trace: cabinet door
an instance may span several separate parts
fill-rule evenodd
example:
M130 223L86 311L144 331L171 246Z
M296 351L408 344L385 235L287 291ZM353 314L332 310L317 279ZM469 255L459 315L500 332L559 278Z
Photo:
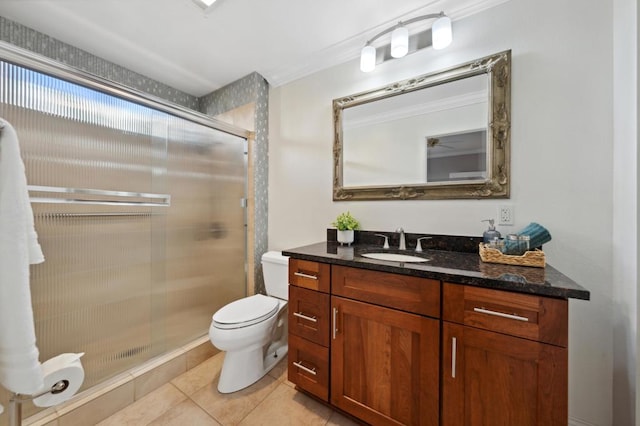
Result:
M332 295L331 392L331 403L338 407L371 424L408 425L439 425L439 320L338 297Z
M568 387L567 380L567 349L551 345L443 321L443 333L442 424L449 426L561 426L566 426L568 421L567 400Z

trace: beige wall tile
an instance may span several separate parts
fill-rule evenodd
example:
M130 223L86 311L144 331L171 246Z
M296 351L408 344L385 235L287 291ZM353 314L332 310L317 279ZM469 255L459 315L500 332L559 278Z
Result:
M330 408L284 384L280 383L278 387L263 400L246 418L241 421L240 425L244 426L273 425L287 425L324 426L327 422L332 412Z
M148 425L149 426L170 426L174 425L179 426L185 426L189 425L198 426L219 426L220 424L207 414L204 410L199 407L191 400L186 400L166 412Z
M213 383L199 390L192 395L191 399L220 423L226 426L236 425L263 400L270 393L278 386L279 382L267 375L259 381L247 388L230 394L222 394L218 392L216 387L217 381L217 377Z
M135 399L137 400L163 385L186 371L186 354L182 354L166 362L149 371L147 371L139 375L135 372L131 372L135 377L134 381L135 385Z
M58 422L59 426L85 426L95 424L103 420L134 402L134 384L132 380L74 409L59 417Z
M217 385L225 354L221 352L174 379L170 382L187 395L191 396L192 394L206 386L211 385L215 388Z
M100 426L114 426L129 425L133 426L146 425L160 416L186 399L186 396L171 384L167 383L143 397L127 407L97 424Z

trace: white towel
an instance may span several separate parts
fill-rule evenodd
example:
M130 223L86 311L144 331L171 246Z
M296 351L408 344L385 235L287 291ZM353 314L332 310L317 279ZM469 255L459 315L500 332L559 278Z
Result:
M24 165L20 156L19 142L14 128L4 120L0 119L0 315L0 383L10 391L23 394L32 394L43 388L43 375L38 357L39 353L36 343L29 277L29 264L43 263L44 257L35 233L33 214L29 199Z

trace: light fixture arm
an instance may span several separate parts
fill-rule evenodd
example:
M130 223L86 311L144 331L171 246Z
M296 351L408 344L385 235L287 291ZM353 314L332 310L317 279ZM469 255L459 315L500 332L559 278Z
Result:
M365 44L365 47L369 45L379 38L386 34L387 34L400 27L420 21L430 19L439 18L445 16L444 11L439 13L434 13L420 16L409 19L405 21L399 21L396 25L386 29L368 40Z

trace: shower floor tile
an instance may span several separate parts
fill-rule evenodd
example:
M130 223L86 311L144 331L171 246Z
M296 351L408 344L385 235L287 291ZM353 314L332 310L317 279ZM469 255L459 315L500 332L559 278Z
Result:
M286 358L281 361L265 377L246 389L230 394L220 394L216 387L225 353L218 353L194 368L184 373L103 421L99 426L122 425L145 426L234 426L275 425L279 426L305 424L323 426L354 426L358 424L302 393L294 390L294 385L287 380L287 363Z

